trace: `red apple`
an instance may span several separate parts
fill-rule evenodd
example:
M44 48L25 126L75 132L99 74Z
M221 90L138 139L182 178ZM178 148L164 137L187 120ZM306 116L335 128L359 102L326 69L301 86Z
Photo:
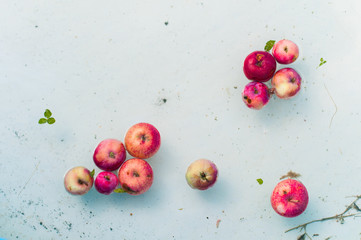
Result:
M262 108L269 102L270 96L269 90L267 86L265 84L258 82L251 82L246 85L242 94L244 103L249 107L249 108L258 110Z
M274 210L280 215L286 217L295 217L299 215L304 212L308 204L309 199L307 190L305 186L300 182L296 180L292 179L287 179L278 183L274 189L271 198L271 203Z
M103 171L98 174L95 180L94 185L96 189L98 192L103 194L108 195L114 191L118 184L118 179L116 175L114 173L106 171Z
M151 186L153 182L153 171L150 165L144 160L137 158L126 160L123 164L119 169L118 176L121 188L127 193L133 195L137 195L145 193Z
M96 166L103 170L108 171L113 171L118 169L125 160L126 158L126 151L124 146L122 142L118 140L114 139L108 139L101 141L94 151L93 159Z
M209 160L205 159L199 159L190 164L188 168L185 176L188 184L192 188L200 190L205 190L213 186L215 183L217 179L218 174L218 170L215 164Z
M299 55L299 49L297 45L293 42L289 40L284 39L277 42L273 47L272 53L277 62L281 64L289 64L295 62Z
M253 80L259 82L265 82L272 78L273 75L276 70L276 62L273 56L269 53L265 51L255 51L248 55L245 60L244 63L243 69L244 73L249 80Z
M136 158L146 159L151 157L159 150L161 143L161 139L159 131L152 125L148 123L139 123L132 126L127 132L125 138L125 145L127 150L129 154Z
M278 97L283 99L287 99L295 95L300 91L301 85L301 81L302 81L301 77L294 69L290 68L285 68L278 70L274 76L273 77L271 83L275 91L275 93Z
M71 169L65 174L64 179L64 185L66 190L70 193L76 195L81 195L85 194L92 188L93 184L93 173L90 172L87 168L79 166L80 167L75 167Z

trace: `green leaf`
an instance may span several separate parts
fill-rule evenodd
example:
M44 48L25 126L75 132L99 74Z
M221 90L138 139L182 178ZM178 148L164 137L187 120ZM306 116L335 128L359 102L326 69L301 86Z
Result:
M48 124L51 124L55 123L55 119L53 118L48 118L47 121Z
M94 169L90 172L90 176L93 178L95 173L95 169Z
M47 119L43 118L39 119L38 123L41 124L43 124L47 122Z
M265 51L269 52L271 50L275 43L275 40L269 40L266 44L264 48Z
M125 193L125 190L121 188L118 188L113 191L116 193Z
M264 184L263 183L263 181L260 177L258 180L257 178L257 181L259 184L260 185Z
M319 67L326 63L328 61L326 61L322 58L320 58L320 62Z
M44 115L46 118L50 118L52 114L50 110L48 109L46 109L44 113Z

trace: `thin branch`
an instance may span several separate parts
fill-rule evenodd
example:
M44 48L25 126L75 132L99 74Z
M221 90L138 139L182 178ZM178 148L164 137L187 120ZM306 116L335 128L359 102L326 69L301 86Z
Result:
M20 195L25 188L28 184L31 179L37 170L40 163L40 159L36 166L31 175L26 182L19 192L18 195L19 197Z
M292 228L285 231L285 233L289 232L293 230L301 228L304 229L306 234L306 227L310 224L317 222L327 221L333 219L340 220L342 224L344 218L353 217L357 217L361 215L361 212L357 209L358 207L356 204L357 201L361 199L361 195L357 195L359 196L354 196L357 198L350 204L349 204L343 212L334 216L322 218L321 219L313 220L309 222L302 224ZM345 215L350 209L355 209L359 212L356 213Z
M335 107L335 111L332 117L331 118L330 122L329 127L330 128L334 117L336 114L338 110L337 106L328 89L324 83L324 86L327 92L333 103Z

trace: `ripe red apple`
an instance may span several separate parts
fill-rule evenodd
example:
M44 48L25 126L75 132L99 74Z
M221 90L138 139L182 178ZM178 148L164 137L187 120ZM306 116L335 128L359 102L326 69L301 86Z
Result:
M187 182L191 188L202 190L206 190L214 185L217 179L218 174L218 170L215 164L209 160L205 159L199 159L190 164L185 175Z
M307 190L305 186L300 182L294 179L287 179L278 183L274 189L271 198L271 203L274 210L280 215L286 217L295 217L299 215L304 212L308 204L309 199Z
M244 63L243 69L244 73L249 80L253 80L259 82L265 82L272 78L273 75L276 70L276 62L273 56L269 53L265 51L255 51L248 55L245 60Z
M299 55L299 49L297 45L293 42L289 40L284 39L277 42L273 47L272 53L277 62L281 64L289 64L295 62Z
M92 188L93 184L93 178L92 174L87 168L79 166L80 167L75 167L71 169L65 174L64 179L64 185L66 190L70 193L76 195L81 195L85 194Z
M94 151L93 159L96 166L103 170L108 171L113 171L118 169L125 160L126 158L126 151L124 146L122 142L118 140L114 139L108 139L101 141Z
M258 82L251 82L246 85L242 94L244 103L249 107L249 108L258 110L262 108L269 102L270 96L269 90L267 86L265 84Z
M137 195L145 193L151 186L153 182L153 171L150 165L144 160L137 158L126 160L120 168L118 174L120 185L123 190L129 194L133 195Z
M118 178L114 173L106 171L103 171L98 174L95 180L94 185L96 189L98 192L103 194L108 195L113 192L116 188L118 184Z
M295 95L300 91L301 85L301 81L302 81L301 77L294 69L290 68L285 68L278 70L274 76L273 77L271 83L275 91L275 93L279 98L286 99L291 97Z
M152 125L148 123L139 123L132 126L127 132L125 138L125 146L129 154L136 158L146 159L151 157L159 150L161 143L161 139L159 131Z

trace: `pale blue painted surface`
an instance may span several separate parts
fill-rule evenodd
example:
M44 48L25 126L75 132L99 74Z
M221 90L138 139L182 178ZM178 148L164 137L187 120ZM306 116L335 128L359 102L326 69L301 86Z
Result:
M0 12L0 108L1 112L0 149L0 236L9 239L164 239L297 239L298 232L283 233L287 229L307 221L340 213L353 199L345 196L361 194L360 153L361 116L360 73L361 35L359 28L361 5L358 1L256 1L252 0L232 1L106 1L14 1L2 1ZM151 122L162 134L162 148L150 161L155 175L153 187L143 196L114 195L104 197L92 189L88 195L80 197L70 196L63 188L63 176L69 168L80 165L95 169L91 154L98 143L105 138L123 139L127 128L140 121ZM286 102L275 98L261 111L253 111L246 108L241 99L241 90L248 82L242 72L243 59L252 51L262 49L268 40L292 39L300 46L301 56L292 66L300 72L304 80L300 95ZM310 194L310 203L305 213L295 219L285 219L275 214L270 205L269 197L280 176L291 170L299 173ZM200 157L212 159L219 167L219 179L213 189L199 193L189 188L184 178L187 165ZM348 218L343 226L334 221L311 224L307 229L310 234L320 234L313 239L361 239L360 218ZM46 108L51 110L57 121L53 126L36 124ZM321 57L328 62L317 69ZM265 180L263 186L256 183L258 178Z

